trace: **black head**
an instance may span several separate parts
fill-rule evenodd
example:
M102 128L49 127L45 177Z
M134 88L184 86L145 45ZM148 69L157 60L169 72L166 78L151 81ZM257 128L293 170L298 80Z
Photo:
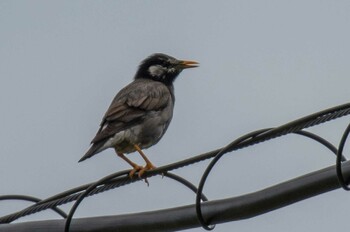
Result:
M167 85L171 85L176 78L181 72L183 69L190 68L198 67L198 63L194 61L190 61L178 60L173 57L161 53L157 53L150 56L142 61L136 74L134 79L143 78L151 79L153 80L162 82Z

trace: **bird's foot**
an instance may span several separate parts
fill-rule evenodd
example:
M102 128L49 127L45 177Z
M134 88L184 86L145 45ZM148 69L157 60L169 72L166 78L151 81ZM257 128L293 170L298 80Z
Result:
M133 169L129 172L129 176L131 179L136 175L134 174L139 173L137 174L139 178L142 178L143 175L146 171L155 169L156 167L151 163L147 163L145 166L145 167L140 166L136 164L133 164ZM144 178L145 183L149 186L149 182L148 182L147 178Z
M156 168L152 163L147 163L146 166L141 169L138 173L139 178L142 178L142 175L146 172L144 171L152 170ZM144 180L147 185L148 187L149 185L149 183L147 178L144 178Z
M133 164L133 168L129 173L129 177L132 179L136 172L140 172L144 167L140 166L135 164L134 166Z
M139 178L142 178L142 175L146 172L144 171L152 170L156 168L152 163L147 163L145 167L144 167L140 170L139 170L138 174Z

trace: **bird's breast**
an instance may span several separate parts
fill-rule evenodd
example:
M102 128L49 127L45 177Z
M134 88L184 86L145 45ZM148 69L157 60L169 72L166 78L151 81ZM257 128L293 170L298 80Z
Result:
M157 143L162 138L166 131L172 119L173 113L173 109L174 105L172 99L169 98L169 101L165 108L157 111L149 111L145 113L145 114L139 122L131 127L128 128L115 134L109 141L119 152L128 153L134 152L135 150L133 145L135 144L139 145L141 149L147 148Z
M162 138L166 131L172 119L173 113L173 105L171 102L167 107L159 111L152 111L147 114L144 119L144 123L139 127L141 128L136 127L135 130L137 137L139 143L141 147L147 148L157 143Z

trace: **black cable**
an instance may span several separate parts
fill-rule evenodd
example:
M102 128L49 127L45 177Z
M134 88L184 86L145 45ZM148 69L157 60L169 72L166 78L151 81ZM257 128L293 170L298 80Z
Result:
M205 218L211 218L213 224L245 220L274 211L293 204L340 188L336 174L335 165L303 175L251 193L207 202L202 205ZM162 231L178 231L198 227L199 225L195 210L195 205L184 205L173 208L161 209L153 211L132 213L132 214L113 215L75 219L71 231L77 231L103 232L112 231L124 232L137 231L149 232ZM63 232L64 220L46 220L42 221L34 221L23 223L17 223L5 225L0 225L0 232L30 232L34 231L39 232ZM349 180L350 174L350 161L342 163L345 178ZM246 169L254 172L255 170L248 167ZM227 178L233 174L228 174L223 176Z
M239 149L259 143L284 135L301 130L301 129L313 126L350 114L350 103L347 103L312 114L281 126L267 131L249 139L243 141L238 145L226 147L227 152ZM44 200L45 203L32 206L20 211L0 218L0 223L8 223L21 217L27 215L52 207L54 205L59 205L73 201L79 197L79 193L75 194L51 201ZM149 177L154 175L159 174L205 160L213 157L219 153L222 149L219 149L171 164L149 171L144 174L145 177ZM109 183L103 186L97 188L92 191L89 196L131 183L130 179L126 180L125 178L116 178ZM88 184L83 187L89 186Z
M313 140L318 142L323 145L330 150L333 154L337 155L338 150L335 146L325 139L313 133L306 131L302 130L300 131L294 132L294 134L303 135L301 136L307 137ZM346 161L345 157L343 155L341 160Z
M53 206L61 205L76 200L79 196L81 191L86 190L89 186L93 184L94 183L89 183L91 184L86 184L66 191L58 194L46 199L39 202L22 210L17 212L0 218L0 224L5 223L9 223L21 217L29 215L52 207ZM108 188L102 186L91 193L91 195L92 195L108 190ZM115 183L109 184L110 189L117 187L123 184L122 180L121 180L117 183ZM123 173L128 174L130 170L124 170ZM129 179L128 177L127 182Z
M197 193L198 190L197 187L187 180L179 176L169 172L165 173L164 176L165 176L172 179L177 181L188 187L190 189L195 193ZM208 199L203 193L201 196L202 201L208 201Z
M4 216L0 218L0 223L9 223L21 217L29 215L49 208L55 205L60 205L68 203L77 199L82 191L89 187L92 183L86 184L61 193L44 200L43 201L17 212ZM179 167L191 164L205 160L210 158L216 154L220 149L212 151L181 161L168 165L166 165L144 173L144 177L150 177L155 175L164 173L168 170L172 170ZM92 191L89 195L90 196L125 185L131 183L130 178L115 178L104 185L97 188ZM131 170L124 170L125 174L129 173Z
M0 201L5 200L21 200L33 202L37 203L41 201L41 199L32 196L24 195L3 195L1 196L0 197ZM64 218L67 218L67 214L62 210L55 206L51 207L52 210Z
M341 159L343 151L345 144L346 141L350 132L350 123L345 130L341 139L338 149L336 163L336 170L339 183L344 190L349 191L350 189L350 188L346 182L344 176L343 177L342 167L341 163L342 163Z
M88 194L98 186L106 183L112 179L116 178L117 177L125 176L126 173L123 170L122 172L118 172L105 177L96 182L92 184L81 194L72 207L67 217L65 225L65 232L69 232L71 222L73 217L76 210L79 206L80 204L85 198ZM172 179L177 181L183 184L189 188L194 192L196 193L197 189L194 185L185 179L177 175L170 173L164 173L164 177L165 176ZM209 200L206 198L204 194L202 194L201 199L205 201ZM141 179L133 178L133 182L140 180ZM127 174L127 178L129 178L128 176Z
M55 195L51 197L41 201L36 204L26 208L18 212L5 216L1 218L0 223L9 223L21 217L35 213L53 207L51 206L60 205L76 200L80 196L81 192L85 190L94 183L89 183L91 184L86 184L66 191ZM130 178L126 175L131 171L129 170L124 170L123 172L126 176L119 178L115 178L111 180L106 182L106 184L99 187L90 192L89 196L122 186L131 182ZM174 179L188 187L193 191L196 192L195 186L186 180L180 177L175 178L175 174L168 173L170 178ZM133 181L138 181L141 179L136 179ZM206 199L204 195L203 194L203 199ZM194 191L193 186L195 189Z
M69 232L70 224L73 216L77 208L84 198L94 189L98 186L114 178L122 176L125 176L125 172L121 171L121 172L114 173L103 178L94 183L87 188L78 198L75 202L70 211L67 217L65 225L65 232Z
M216 227L214 226L210 226L210 222L205 220L202 213L200 201L200 197L202 194L203 188L206 180L210 172L215 165L221 157L229 151L229 149L238 145L242 142L253 138L261 134L270 130L272 129L269 129L271 128L267 129L258 130L243 136L237 139L222 149L217 154L214 158L209 164L203 174L199 184L197 193L196 198L196 211L198 219L202 227L207 230L212 230Z
M239 138L233 142L228 145L220 151L210 163L203 174L199 184L196 200L196 210L198 219L202 227L207 230L212 230L216 226L210 226L210 223L203 218L203 216L200 204L200 199L197 198L202 192L204 185L209 174L212 169L218 161L223 155L227 153L230 147L240 146L238 145L243 142L258 136L266 132L273 130L277 128L269 128L267 129L260 130L251 133ZM321 137L317 135L307 131L295 131L293 133L307 137L312 139L320 143L326 147L334 153L341 160L346 161L345 157L340 154L338 156L338 149L328 141ZM345 183L343 176L341 174L342 183ZM347 136L350 131L350 124L347 132ZM339 160L339 168L341 171L341 165ZM345 184L342 184L343 189ZM345 185L349 190L350 188Z

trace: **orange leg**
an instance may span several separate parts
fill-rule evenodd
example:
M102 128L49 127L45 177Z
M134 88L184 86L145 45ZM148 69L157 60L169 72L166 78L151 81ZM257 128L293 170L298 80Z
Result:
M146 166L142 168L139 172L138 176L141 177L144 173L145 171L154 169L156 168L146 156L143 152L138 145L135 144L134 147L142 157L145 161L146 162Z
M129 176L131 178L133 177L135 173L143 169L143 167L138 165L127 158L123 153L117 152L117 150L115 150L118 156L124 160L130 165L133 167L133 170L130 171Z

